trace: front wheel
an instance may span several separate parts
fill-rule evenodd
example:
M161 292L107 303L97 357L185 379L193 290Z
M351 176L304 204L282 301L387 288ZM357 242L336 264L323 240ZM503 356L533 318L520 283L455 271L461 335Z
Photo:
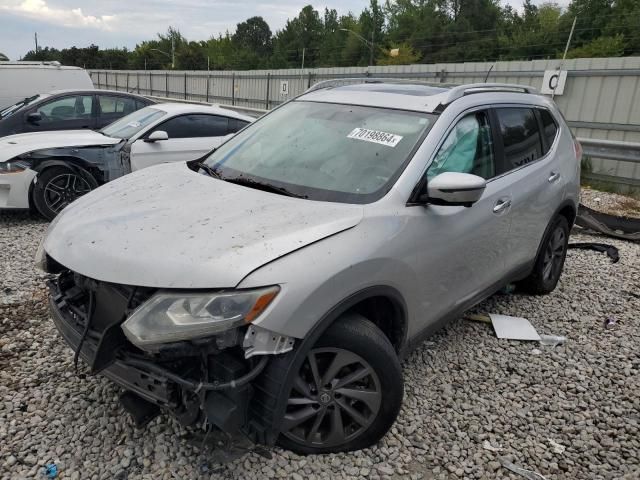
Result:
M393 347L386 337L376 326L360 315L350 315L335 322L308 352L299 370L294 373L293 386L288 395L286 409L278 443L285 448L301 454L318 454L348 451L365 448L377 442L389 429L398 415L403 396L403 380L399 360Z
M60 166L45 169L39 176L33 190L33 203L40 214L50 221L64 208L73 201L97 187L98 185L94 178L89 174L67 168Z
M566 256L569 233L569 227L566 218L562 216L558 216L553 221L545 236L532 273L518 284L519 288L527 293L540 295L552 292L555 288L558 282L562 272Z

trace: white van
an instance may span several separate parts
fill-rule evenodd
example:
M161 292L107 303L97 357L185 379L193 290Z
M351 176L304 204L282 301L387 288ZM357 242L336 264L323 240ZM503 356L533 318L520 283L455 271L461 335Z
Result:
M58 62L0 62L0 110L17 102L22 99L41 93L64 89L93 89L93 83L87 71L79 67L63 66Z

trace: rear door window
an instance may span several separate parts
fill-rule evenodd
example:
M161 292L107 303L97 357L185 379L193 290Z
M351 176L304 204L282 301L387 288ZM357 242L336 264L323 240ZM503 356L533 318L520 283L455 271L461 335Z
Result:
M134 99L120 96L98 95L98 100L100 107L101 114L119 114L122 116L134 112L136 109L136 104Z
M134 99L128 97L115 95L98 95L98 103L100 111L98 122L98 127L103 127L119 119L136 111L136 103Z
M166 131L168 135L169 139L182 138L211 137L223 136L227 135L229 120L227 117L203 114L193 114L191 115L183 115L169 120L158 126L155 130Z
M500 108L495 110L497 117L499 127L500 135L502 139L504 151L504 168L505 172L518 168L539 159L543 156L541 137L538 122L534 110L530 108Z

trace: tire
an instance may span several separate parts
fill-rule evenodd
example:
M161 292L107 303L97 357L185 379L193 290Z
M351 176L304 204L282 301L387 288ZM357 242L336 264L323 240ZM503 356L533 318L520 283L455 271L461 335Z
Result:
M547 294L553 291L556 287L562 272L566 256L569 233L569 227L566 218L562 216L556 216L550 225L545 235L532 272L528 277L518 283L518 288L526 293L537 295Z
M386 336L372 323L362 316L356 314L343 317L332 324L307 353L300 368L289 371L289 375L295 375L290 391L278 400L287 404L277 443L282 447L300 454L321 454L343 452L365 448L379 441L391 427L399 412L403 397L403 383L402 372L397 354Z
M78 167L68 168L61 166L56 166L45 169L38 177L37 182L33 188L32 196L33 204L39 213L48 220L52 220L63 208L81 196L96 188L98 184L94 178L87 172Z

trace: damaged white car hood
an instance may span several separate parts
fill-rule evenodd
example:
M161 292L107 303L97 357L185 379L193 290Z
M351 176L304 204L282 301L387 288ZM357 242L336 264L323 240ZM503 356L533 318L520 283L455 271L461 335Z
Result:
M19 155L38 150L65 147L80 147L98 145L115 145L123 140L106 136L94 131L86 130L68 130L64 131L38 132L12 135L0 138L0 162L9 160Z
M362 206L305 200L262 191L218 180L192 171L183 163L156 166L123 177L107 184L81 198L66 208L54 222L45 240L44 249L54 259L65 267L93 279L121 284L165 288L228 288L236 286L249 273L267 263L300 248L358 224L364 214Z

